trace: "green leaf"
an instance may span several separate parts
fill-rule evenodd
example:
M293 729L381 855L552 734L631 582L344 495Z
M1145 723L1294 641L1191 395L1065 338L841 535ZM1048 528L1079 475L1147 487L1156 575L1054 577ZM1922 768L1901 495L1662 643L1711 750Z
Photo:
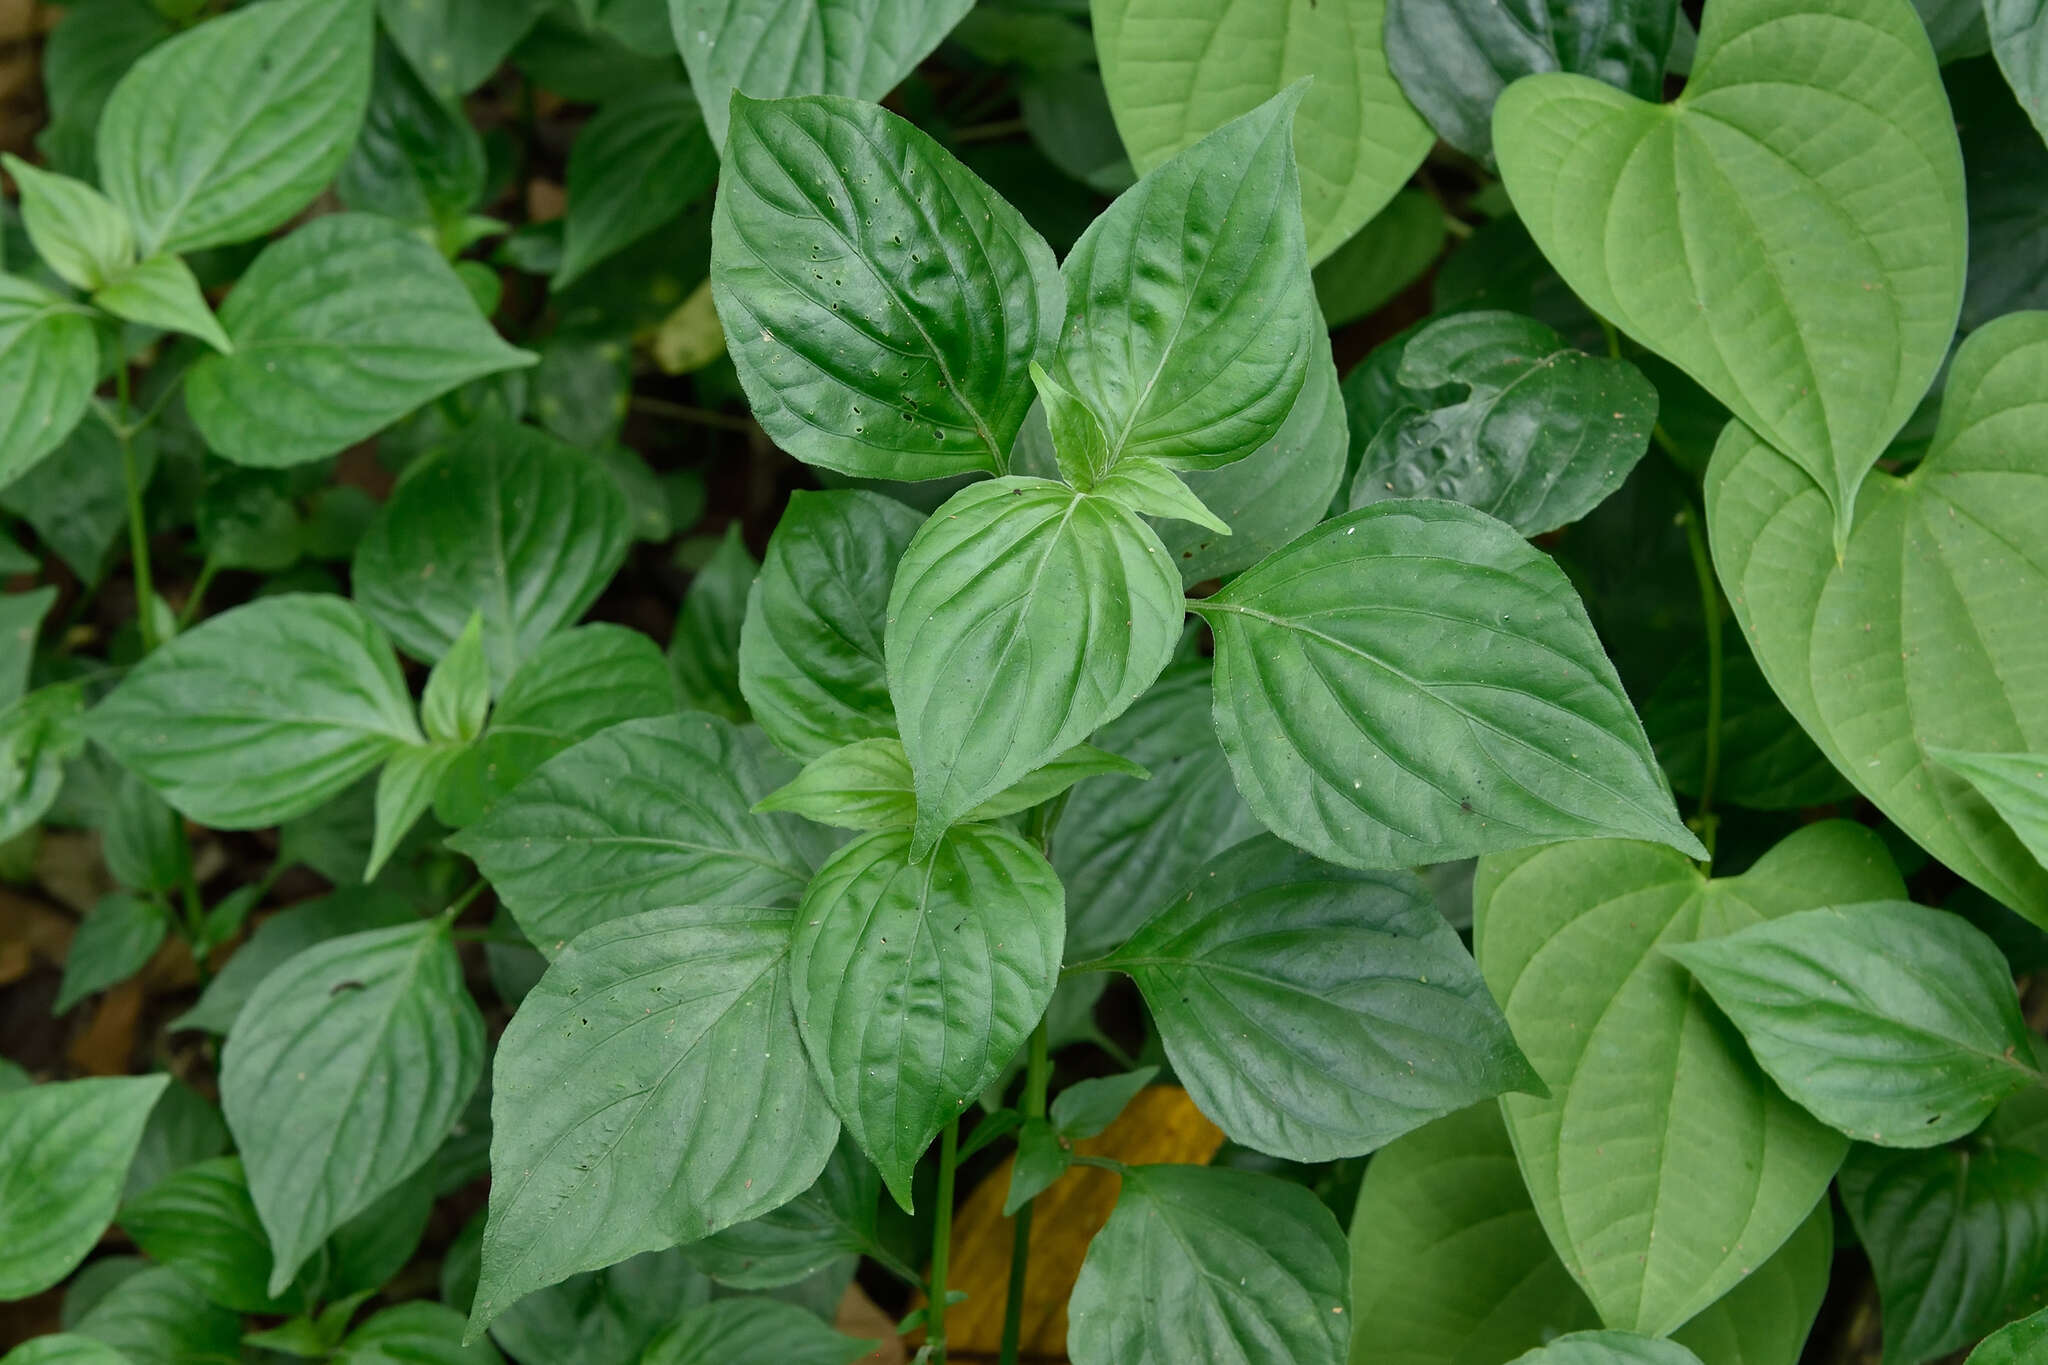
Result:
M1733 634L1724 643L1716 799L1756 810L1795 810L1851 799L1856 789L1833 766L1777 698L1741 637ZM1697 797L1704 776L1709 695L1709 673L1705 649L1697 647L1683 653L1641 705L1641 717L1662 768L1676 791Z
M1059 796L1087 778L1097 776L1120 776L1146 780L1150 775L1143 767L1120 756L1083 743L1065 751L967 813L964 819L969 822L990 821L1023 812Z
M1220 124L1308 77L1313 78L1293 140L1301 166L1301 202L1310 262L1326 258L1377 214L1421 164L1434 138L1396 84L1382 45L1387 0L1199 0L1161 7L1132 0L1096 0L1091 7L1104 80L1120 134L1139 172L1150 172Z
M371 94L361 133L338 175L335 190L346 207L436 229L437 234L458 221L482 196L488 171L482 138L459 107L435 94L389 42L378 43Z
M184 251L254 238L284 223L311 201L340 168L357 133L369 98L373 26L369 0L273 0L265 5L207 21L143 55L113 89L97 128L97 156L102 185L133 222L144 257L163 251Z
M1931 748L1926 752L1940 765L1968 780L2008 825L2042 866L2048 867L2048 759L2035 754L1964 753L1944 748Z
M208 1302L192 1284L169 1267L150 1267L131 1274L109 1290L73 1325L76 1332L115 1348L124 1360L135 1362L163 1362L167 1365L224 1365L241 1359L241 1319L235 1312Z
M1674 1342L1624 1331L1586 1331L1571 1334L1519 1356L1511 1365L1701 1365L1700 1358L1688 1349Z
M243 829L268 826L310 812L366 774L400 746L421 742L412 701L383 632L347 599L282 593L230 610L169 642L131 670L120 686L85 718L89 733L185 816L212 828Z
M1212 132L1144 177L1091 224L1061 266L1073 312L1052 373L1098 417L1107 435L1105 468L1128 455L1146 455L1183 468L1214 468L1249 456L1277 433L1300 392L1320 324L1299 225L1299 185L1288 135L1304 92L1292 87Z
M1493 162L1492 109L1506 87L1522 77L1545 72L1569 72L1593 78L1648 102L1662 98L1667 58L1682 18L1675 0L1604 0L1590 5L1541 0L1509 8L1476 0L1388 0L1385 41L1388 63L1406 95L1448 143L1489 165Z
M2048 1308L2010 1324L1984 1339L1971 1353L1964 1365L2026 1365L2048 1347Z
M1076 1365L1178 1365L1197 1360L1213 1365L1257 1365L1284 1360L1296 1365L1339 1365L1350 1333L1344 1236L1327 1208L1304 1186L1247 1171L1160 1165L1128 1168L1110 1222L1091 1242L1071 1299L1068 1348Z
M295 906L266 919L207 984L195 1005L170 1023L173 1029L199 1029L226 1035L259 983L287 960L310 947L338 937L410 923L415 917L405 900L391 893L367 887L350 887Z
M639 631L600 623L566 630L545 640L506 685L484 734L461 751L433 794L436 819L458 830L476 822L541 764L579 742L625 721L673 714L676 708L668 667L652 641Z
M1045 1118L1025 1118L1018 1134L1015 1158L1010 1173L1002 1211L1004 1217L1011 1218L1064 1175L1072 1163L1068 1148Z
M1429 324L1406 339L1396 380L1406 406L1392 415L1367 445L1349 493L1352 507L1405 497L1439 497L1477 507L1532 537L1578 520L1617 489L1647 450L1658 409L1658 393L1634 366L1620 359L1592 356L1569 347L1555 331L1534 319L1500 311L1461 312Z
M0 643L6 646L4 660L0 660L0 711L13 706L25 694L41 625L57 599L58 591L54 584L26 592L0 595ZM40 564L31 559L25 568L0 568L4 573L36 572Z
M1440 255L1449 236L1442 204L1425 190L1403 188L1373 218L1313 268L1313 280L1321 310L1329 327L1338 327L1372 314L1424 276Z
M1096 1136L1109 1127L1136 1096L1157 1075L1158 1067L1144 1067L1116 1076L1087 1079L1066 1087L1053 1099L1049 1118L1055 1131L1063 1138L1082 1139Z
M501 689L548 636L579 619L616 573L632 541L628 513L618 486L601 464L533 427L491 422L469 428L442 450L413 464L357 547L351 576L356 597L408 653L431 662L448 654L475 610L483 613L484 642L494 687Z
M85 747L79 721L83 706L83 687L74 683L58 683L35 690L0 712L0 842L10 841L37 824L56 801L65 781L65 764Z
M1520 82L1497 103L1493 125L1502 174L1527 229L1573 290L1595 311L1683 370L1814 479L1834 506L1837 544L1844 538L1863 476L1919 401L1943 360L1960 304L1966 254L1962 166L1938 70L1917 19L1891 0L1727 0L1706 19L1687 89L1673 106L1654 106L1584 75L1545 74Z
M2048 314L2023 312L1990 324L1966 339L1950 368L1938 429L1925 459L1905 478L1876 473L1865 484L1854 529L1839 559L1829 542L1827 505L1794 463L1731 426L1707 471L1708 522L1718 574L1761 668L1786 706L1839 770L1907 834L1955 871L2036 923L2048 923L2048 874L1974 786L1929 759L1932 748L1989 753L2048 753L2048 692L2011 684L2048 664L2048 642L2034 626L2048 611L2048 552L2032 529L2048 522L2048 446L2038 436L2043 382L2048 379Z
M520 1365L550 1365L554 1362L575 1361L580 1365L638 1365L642 1351L661 1330L688 1309L709 1301L712 1283L694 1271L675 1248L660 1252L646 1253L599 1272L577 1276L520 1300L499 1318L491 1335Z
M1502 1105L1537 1212L1566 1265L1612 1327L1666 1334L1718 1299L1783 1244L1819 1201L1846 1148L1846 1141L1777 1092L1730 1027L1661 948L1715 937L1819 904L1900 898L1903 888L1877 836L1855 825L1831 822L1806 827L1777 845L1742 876L1709 881L1693 863L1668 848L1623 841L1591 841L1481 859L1475 893L1477 955L1487 982L1551 1097L1506 1096Z
M0 1365L133 1365L130 1361L112 1347L94 1339L71 1333L58 1333L35 1338L22 1343L0 1359Z
M265 1289L272 1265L271 1251L249 1190L241 1158L223 1155L190 1166L163 1179L120 1209L119 1224L150 1259L172 1268L211 1301L241 1313L287 1314L303 1310L306 1298L303 1284L293 1285L278 1297Z
M578 1272L602 1268L636 1253L689 1242L775 1208L810 1187L831 1153L839 1128L809 1067L791 1008L787 961L794 913L786 908L688 905L613 920L587 931L561 952L522 1004L499 1047L494 1079L491 1206L471 1323L481 1328L515 1299Z
M756 418L775 444L808 463L858 476L921 480L981 470L1001 473L1033 395L1027 363L1049 359L1065 314L1065 291L1050 249L1014 209L922 132L878 107L825 96L762 101L735 94L733 126L714 214L711 280L730 353Z
M770 793L754 806L755 811L793 813L819 823L853 830L906 829L915 824L916 806L912 772L901 742L881 737L857 742L815 758L790 782Z
M549 760L481 820L449 842L474 860L535 947L552 957L585 929L644 910L677 905L789 904L804 894L815 839L794 816L750 816L750 807L784 781L789 768L753 733L706 714L686 713L614 726Z
M1891 1365L1925 1361L1965 1347L2012 1316L2034 1306L2048 1266L2048 1163L2032 1152L1993 1145L1902 1152L1858 1145L1842 1169L1839 1187L1843 1203L1870 1258L1882 1302L1884 1361Z
M1102 425L1091 410L1077 396L1056 381L1035 360L1029 365L1059 477L1080 492L1092 492L1116 460Z
M91 321L82 309L30 282L0 273L0 488L14 481L62 443L85 412L98 376L98 349Z
M151 1110L169 1082L167 1075L126 1078L97 1078L23 1087L0 1093L0 1301L25 1298L60 1282L87 1256L114 1215L124 1178Z
M483 728L490 709L491 693L489 660L483 645L483 617L480 609L471 616L451 646L430 671L421 699L421 719L429 740L463 745L476 738Z
M2039 0L1985 0L1983 13L1988 25L1991 49L2011 89L2044 138L2048 138L2048 11Z
M1667 948L1743 1034L1751 1052L1789 1097L1851 1138L1892 1147L1928 1147L1965 1137L1984 1121L2002 1098L2045 1080L2034 1064L2031 1034L2019 1010L2006 960L1993 942L1956 914L1897 902L1814 909L1767 921L1718 939Z
M1457 504L1405 499L1362 509L1321 525L1192 608L1216 631L1216 726L1241 791L1266 826L1320 857L1362 868L1440 862L1483 852L1611 833L1645 836L1696 856L1704 851L1679 822L1647 740L1572 588L1556 565L1497 520Z
M177 890L192 872L191 853L180 818L141 779L124 772L116 783L102 830L102 856L118 884L137 891L162 893Z
M872 1354L878 1343L839 1333L799 1306L762 1298L721 1299L692 1310L656 1338L641 1357L641 1365L724 1365L751 1357L787 1365L849 1365Z
M444 99L464 95L484 82L505 59L546 7L544 0L379 0L378 11L383 27L426 84Z
M1094 965L1128 972L1142 990L1174 1071L1194 1101L1233 1141L1287 1160L1309 1162L1365 1154L1427 1121L1510 1089L1542 1090L1468 954L1420 884L1408 873L1360 873L1320 862L1262 835L1212 859L1182 895L1144 924L1119 950Z
M949 499L917 534L899 565L889 602L885 640L890 692L917 783L919 852L948 825L1115 718L1152 683L1170 657L1183 619L1179 582L1155 534L1122 506L1044 480L1014 477L974 483Z
M499 1353L486 1341L464 1344L464 1320L461 1313L443 1304L415 1301L396 1304L375 1314L347 1336L331 1359L338 1365L502 1365Z
M0 154L0 164L15 181L20 193L21 220L37 253L56 275L79 290L94 291L126 270L135 260L134 234L120 209L92 186L63 175L39 169L10 154Z
M554 289L564 288L595 265L662 226L711 189L718 176L719 157L706 130L706 119L689 87L678 82L626 93L604 104L571 144L567 165L567 203L562 263L552 281Z
M159 1181L192 1164L223 1153L229 1147L230 1135L216 1107L188 1085L173 1079L151 1111L123 1184L123 1199L133 1199L148 1191Z
M427 1161L449 1131L481 1075L485 1050L483 1020L467 990L445 919L331 939L298 954L263 979L234 1023L222 1054L221 1089L225 1115L247 1167L250 1188L276 1256L268 1288L278 1294L330 1234Z
M334 214L315 219L264 249L232 292L218 316L234 346L233 355L206 355L188 371L185 400L193 421L214 451L239 464L285 467L334 454L468 380L535 362L533 354L507 346L488 325L457 274L432 246L395 222L360 214ZM269 0L271 9L297 0Z
M2048 174L2048 146L1990 60L1977 60L1948 71L1948 95L1955 115L1964 158L1969 228L1968 272L1960 327L1970 332L2003 314L2048 303L2048 279L2041 268L2048 239L2041 229L2048 218L2048 204L2034 189ZM1971 7L1980 21L1985 10L1981 4Z
M168 915L159 903L116 891L100 898L82 921L65 958L62 982L51 1013L61 1016L87 996L109 988L136 974L148 963L170 928Z
M1057 980L1064 933L1063 896L1057 877L1036 851L1012 833L984 825L949 830L921 861L910 858L910 832L886 829L847 844L818 871L799 906L790 967L796 1015L820 1081L848 1131L874 1161L899 1204L911 1208L911 1173L936 1134L1000 1075L1045 1011Z
M1231 535L1231 527L1208 509L1171 467L1156 459L1141 456L1124 458L1108 475L1095 483L1092 492L1144 517L1188 522L1225 537Z
M886 1257L879 1244L877 1209L881 1186L878 1172L850 1140L842 1137L813 1186L777 1209L679 1248L693 1266L724 1284L743 1289L774 1289L805 1279L850 1253Z
M771 0L667 0L673 31L694 89L699 92L713 142L732 156L727 140L728 106L736 91L758 99L819 94L878 101L913 71L972 7L972 0L813 0L792 13Z
M174 254L160 253L112 275L91 297L95 304L118 317L144 325L193 335L224 355L235 348L202 295L197 279L183 260Z
M760 567L742 541L740 523L732 522L715 552L691 580L666 654L683 707L715 713L737 722L748 719L747 703L740 690L738 660L747 601Z
M437 789L463 755L463 746L446 744L404 746L391 755L380 772L375 797L374 834L363 880L373 881L423 814L433 805Z
M895 718L888 692L883 640L896 567L922 522L918 514L892 499L866 491L799 492L794 492L768 546L748 602L740 640L739 673L741 691L756 720L779 747L802 761L817 758L845 744L895 735Z

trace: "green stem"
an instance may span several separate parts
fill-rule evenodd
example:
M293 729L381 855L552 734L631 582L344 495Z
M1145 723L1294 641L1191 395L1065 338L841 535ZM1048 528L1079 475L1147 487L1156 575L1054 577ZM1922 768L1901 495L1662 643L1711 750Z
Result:
M947 1351L946 1322L948 1287L947 1282L958 1138L958 1117L947 1123L941 1134L939 1180L934 1210L935 1216L932 1245L926 1352L931 1365L945 1365Z
M1611 358L1620 359L1622 354L1618 332L1612 323L1603 316L1596 316L1606 341L1608 351Z
M1702 770L1694 823L1711 862L1718 820L1713 814L1713 802L1720 761L1720 734L1723 710L1724 658L1720 596L1698 511L1688 504L1681 514L1701 598L1708 658L1707 709Z
M1125 1163L1111 1158L1077 1153L1072 1156L1072 1164L1079 1166L1087 1166L1107 1170L1121 1174L1128 1169Z
M116 399L116 432L122 456L129 528L132 572L136 590L140 633L145 653L153 652L159 643L154 618L155 598L148 546L142 487L133 445L133 434L129 426L130 392L127 358L124 345L117 353L115 371Z
M1029 1245L1035 1206L1034 1199L1023 1206L1014 1219L1012 1252L998 1365L1017 1365L1028 1273ZM1031 1034L1027 1062L1023 1109L1027 1118L1043 1118L1047 1111L1047 1095L1050 1077L1049 1040L1046 1022L1042 1018Z
M210 555L203 561L201 569L191 589L186 602L177 617L177 627L181 633L190 627L200 611L205 594L220 566Z

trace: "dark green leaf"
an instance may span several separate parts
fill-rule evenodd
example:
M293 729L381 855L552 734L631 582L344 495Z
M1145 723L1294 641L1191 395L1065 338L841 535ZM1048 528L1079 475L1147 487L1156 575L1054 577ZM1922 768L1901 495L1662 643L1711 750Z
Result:
M870 1355L878 1343L839 1333L797 1305L760 1298L721 1299L690 1311L651 1343L641 1358L641 1365L725 1365L752 1357L785 1365L847 1365Z
M373 86L362 130L336 181L336 194L347 207L441 230L457 222L484 191L487 168L482 139L459 108L434 94L390 43L378 43Z
M0 1300L24 1299L62 1281L89 1253L115 1212L125 1175L150 1112L170 1080L166 1075L128 1078L98 1078L22 1087L0 1093Z
M1945 73L1963 152L1969 225L1968 274L1960 326L1971 331L2004 314L2048 304L2048 201L2037 190L2048 178L2048 147L1989 58L1962 64ZM1981 19L1982 4L1968 7Z
M196 1163L160 1181L120 1209L119 1224L150 1259L175 1270L210 1301L241 1313L289 1314L305 1307L304 1284L293 1285L278 1297L265 1290L273 1259L239 1157L223 1156Z
M445 99L465 94L481 84L505 59L547 5L543 0L381 0L377 9L385 29L427 85Z
M1313 278L1319 304L1328 326L1337 327L1369 315L1414 284L1437 259L1448 236L1445 211L1435 196L1418 189L1404 189L1350 238L1314 268Z
M345 1338L332 1358L336 1365L501 1365L501 1357L487 1340L464 1345L464 1320L462 1314L446 1305L415 1301L389 1306L368 1319Z
M0 274L0 487L12 482L64 442L85 411L98 375L98 348L87 312L27 280Z
M1052 1101L1050 1116L1053 1127L1062 1137L1077 1139L1096 1136L1107 1128L1157 1073L1157 1067L1143 1067L1121 1075L1080 1081L1062 1090Z
M1002 1210L1004 1217L1011 1218L1064 1175L1071 1165L1071 1156L1060 1136L1044 1118L1025 1118L1017 1139L1017 1148L1008 1183Z
M149 961L169 930L169 916L159 903L116 891L99 899L81 923L65 958L63 978L52 1012L61 1016L85 997L122 982L141 970Z
M33 691L0 712L0 842L12 840L38 823L56 801L65 781L65 764L85 747L79 723L83 705L83 689L76 683L58 683Z
M747 703L740 689L739 654L747 602L760 567L742 542L740 525L735 521L706 564L694 575L677 619L668 650L668 659L682 705L742 722L748 718Z
M711 189L718 175L718 155L705 128L706 119L689 87L678 83L626 93L606 103L571 144L567 167L567 203L563 258L553 284L564 288L591 267L666 223Z
M152 1110L124 1181L123 1199L133 1199L149 1190L160 1180L196 1162L224 1153L231 1139L217 1108L186 1083L173 1080Z
M1741 638L1731 632L1724 646L1716 799L1757 810L1794 810L1849 799L1855 788L1838 772L1779 701ZM1676 790L1697 797L1704 776L1709 675L1705 650L1697 647L1680 658L1641 706L1641 718L1663 769Z
M679 1248L693 1266L724 1284L743 1289L767 1289L792 1284L815 1273L846 1254L878 1254L877 1206L881 1188L878 1172L850 1139L842 1137L812 1188L770 1212Z
M2044 138L2048 138L2048 8L2038 0L1984 0L1984 16L1987 22L1991 49L2010 87Z
M710 1300L711 1282L694 1272L676 1249L643 1254L602 1271L576 1276L522 1299L503 1314L492 1329L494 1340L521 1365L559 1365L570 1360L582 1365L638 1365L643 1349L662 1328L677 1319L685 1311Z
M124 773L117 784L102 830L102 853L110 872L121 886L143 892L170 892L180 887L192 871L191 854L181 819L148 786L132 774Z
M234 1311L209 1303L195 1287L170 1267L149 1267L127 1277L105 1294L75 1325L74 1331L114 1347L126 1361L159 1365L228 1365L241 1359L241 1319Z
M1083 35L1086 58L1081 64L1032 71L1022 81L1019 91L1020 115L1035 145L1055 167L1101 194L1114 196L1129 188L1137 177L1115 124L1102 79L1093 68L1093 40ZM1067 32L1072 28L1064 20L984 7L971 12L978 16L1006 15L1018 19L1049 19L1063 26L1053 32ZM1044 52L1031 35L1019 34L1029 46L1021 55L1027 60Z
M68 11L78 21L58 27L47 39L42 55L42 76L51 121L38 138L38 144L56 168L81 177L94 178L94 135L109 94L138 58L175 33L171 23L147 0L82 0Z
M0 658L0 712L13 706L26 692L40 627L59 594L56 586L47 586L26 592L0 595ZM34 572L38 566L32 559L25 568L7 569L0 565L0 573Z
M2026 753L1965 753L1943 748L1930 748L1929 755L1944 767L1968 780L1993 808L2043 866L2048 868L2048 757Z
M197 1003L171 1023L177 1029L199 1029L226 1035L259 983L288 959L317 944L342 936L405 924L415 917L402 898L371 887L346 887L321 898L300 904L266 919L207 984ZM361 860L350 860L359 869Z

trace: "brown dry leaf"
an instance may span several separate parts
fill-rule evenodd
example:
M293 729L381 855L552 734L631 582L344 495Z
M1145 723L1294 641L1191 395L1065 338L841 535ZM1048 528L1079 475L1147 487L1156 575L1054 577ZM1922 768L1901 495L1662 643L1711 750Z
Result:
M88 1025L73 1038L67 1054L73 1065L85 1075L114 1076L129 1074L136 1047L140 1020L147 997L143 979L138 976L121 983L98 997Z
M1020 1346L1025 1358L1064 1360L1067 1328L1066 1307L1090 1241L1107 1222L1120 1186L1113 1172L1077 1167L1036 1200ZM955 1216L952 1237L954 1260L948 1287L970 1297L953 1308L948 1318L949 1356L964 1362L983 1357L993 1360L999 1352L1012 1250L1012 1223L1001 1214L1014 1157L976 1187ZM1223 1134L1178 1087L1159 1086L1144 1089L1105 1133L1076 1145L1076 1152L1108 1156L1132 1165L1160 1163L1207 1164L1223 1142Z
M836 1312L833 1326L844 1334L875 1341L877 1349L858 1360L853 1365L905 1365L908 1353L895 1331L894 1321L875 1304L855 1281L848 1286Z
M59 965L67 953L75 925L70 918L39 902L5 889L0 889L0 985L10 984L24 976L36 960Z
M536 177L527 184L527 215L530 222L539 223L550 221L562 217L566 210L567 198L564 187L554 182Z
M34 871L37 883L60 903L82 915L117 886L102 859L97 832L45 828L37 854Z

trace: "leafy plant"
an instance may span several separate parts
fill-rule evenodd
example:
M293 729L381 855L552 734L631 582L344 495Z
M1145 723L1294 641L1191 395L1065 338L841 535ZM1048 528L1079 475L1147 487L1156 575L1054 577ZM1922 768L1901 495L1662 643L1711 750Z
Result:
M48 124L0 160L16 195L0 217L0 997L0 1288L4 1365L323 1360L343 1365L846 1365L868 1357L1123 1365L1693 1365L2034 1360L2048 1326L2048 1090L2039 971L2048 961L2048 316L2041 6L1872 0L1711 0L1693 17L1673 0L1097 0L1089 7L1022 0L74 0L40 49Z

